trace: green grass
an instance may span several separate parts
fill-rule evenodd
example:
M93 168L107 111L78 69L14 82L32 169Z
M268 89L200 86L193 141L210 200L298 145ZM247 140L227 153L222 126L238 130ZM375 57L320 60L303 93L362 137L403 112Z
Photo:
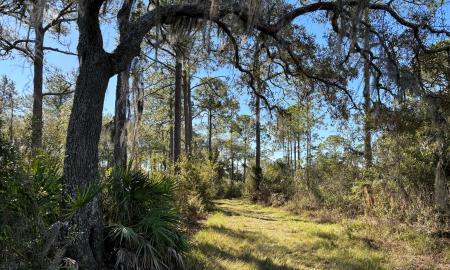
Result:
M216 202L217 209L204 223L202 229L193 236L193 247L187 259L187 269L198 270L202 269L213 270L280 270L303 269L391 269L388 255L373 243L365 238L353 233L354 229L350 230L348 224L342 223L318 223L306 217L293 215L281 209L250 204L241 200L220 200Z

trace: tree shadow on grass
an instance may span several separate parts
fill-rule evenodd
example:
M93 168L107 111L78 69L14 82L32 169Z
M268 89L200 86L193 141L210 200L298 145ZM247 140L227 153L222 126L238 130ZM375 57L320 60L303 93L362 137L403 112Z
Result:
M258 241L261 237L258 233L250 231L238 231L227 228L222 226L214 225L210 225L205 229L207 230L211 230L215 232L216 233L222 234L230 237L235 238L241 241L245 240L253 242Z
M340 242L342 239L335 233L323 231L309 232L308 234L312 241L303 241L294 245L274 240L271 235L256 231L236 230L220 225L209 225L203 229L214 235L221 235L234 240L228 243L215 243L209 240L195 244L193 255L188 258L187 270L220 270L237 269L235 264L250 265L259 270L290 270L307 268L322 269L352 270L369 269L382 270L385 258L370 252L374 249L362 246L361 248L368 251L361 253L353 249L346 251ZM261 219L263 212L245 208L237 210L233 209L227 203L223 203L215 210L227 216L240 216ZM244 240L249 244L240 245ZM311 222L302 220L295 220L301 222ZM284 264L289 261L289 266ZM278 221L284 221L281 217ZM296 237L301 235L291 235Z
M258 258L252 254L248 252L244 252L241 254L234 255L227 251L221 249L214 245L206 243L201 243L197 245L198 249L211 260L207 262L197 261L191 261L191 264L189 270L197 270L201 269L208 270L227 270L219 263L219 259L222 261L231 261L233 262L240 261L244 263L252 265L256 265L258 270L294 270L294 268L289 267L276 264L269 258L263 259Z
M277 219L273 218L268 215L262 214L258 211L250 210L245 210L235 211L228 208L220 207L215 206L217 207L214 210L215 212L223 214L225 216L241 216L249 218L257 219L265 221L279 221L279 219Z

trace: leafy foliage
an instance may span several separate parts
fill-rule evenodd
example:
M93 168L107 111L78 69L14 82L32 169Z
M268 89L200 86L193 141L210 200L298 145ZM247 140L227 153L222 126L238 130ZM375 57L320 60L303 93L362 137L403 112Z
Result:
M183 265L182 257L187 247L187 243L180 226L181 219L174 207L174 198L177 187L175 181L171 178L162 174L150 175L137 171L128 170L124 171L118 170L107 179L112 184L108 185L106 202L109 206L106 215L108 224L107 233L109 260L114 262L116 268L131 269L181 269Z
M180 171L177 179L179 188L176 195L177 205L188 223L193 223L205 215L208 210L212 209L212 200L217 195L219 182L220 180L217 176L217 168L215 164L210 161L197 161L184 159L179 164Z
M1 136L0 138L0 246L7 247L0 251L1 258L0 267L11 268L33 269L46 266L47 261L37 251L41 250L45 232L50 224L56 221L60 214L60 208L62 180L58 165L52 158L42 155L34 159L29 167L19 161L19 154L15 147L6 142Z

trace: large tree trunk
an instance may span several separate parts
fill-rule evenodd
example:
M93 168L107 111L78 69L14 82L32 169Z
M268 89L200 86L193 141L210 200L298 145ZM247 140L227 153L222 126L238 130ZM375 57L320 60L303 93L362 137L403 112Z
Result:
M127 167L127 143L128 139L127 128L127 116L129 87L130 69L130 65L128 65L127 69L118 74L117 78L116 93L115 104L114 127L114 131L113 142L114 146L113 163L114 167L123 170Z
M175 165L179 161L181 150L181 120L182 112L181 108L182 90L182 65L180 52L176 50L176 54L175 77L175 82L174 105L174 121L173 125L174 129L173 142L173 161Z
M85 52L80 67L80 73L78 77L70 120L67 134L66 153L64 168L64 188L65 194L73 198L82 190L93 184L99 184L98 165L98 145L102 124L102 113L105 93L110 76L106 60L102 61L103 53ZM103 229L100 193L88 203L79 209L70 222L71 232L76 239L69 255L79 262L81 269L97 269L102 262L103 242Z
M370 167L372 164L373 155L372 154L371 136L370 103L371 98L370 87L370 55L367 53L365 53L363 76L364 76L364 88L363 92L364 100L364 155L366 163L366 167ZM369 29L366 29L364 35L364 46L365 50L370 50L370 38L369 33L370 35ZM368 11L364 14L366 23L368 20Z
M31 123L31 148L32 154L34 157L42 147L43 125L43 66L44 50L43 46L45 33L42 24L42 19L45 3L45 1L38 1L34 6L33 12L35 13L34 24L35 40L34 53L33 66L34 70L33 79L33 101Z
M98 164L98 146L102 125L102 115L104 99L109 79L113 74L110 58L103 48L103 42L99 24L99 12L102 1L81 0L79 4L78 21L79 34L78 51L80 64L79 73L76 84L73 105L69 121L66 144L66 153L64 165L64 190L65 196L76 197L79 192L91 185L99 185ZM77 260L81 269L98 269L103 262L103 227L100 192L90 201L81 207L70 219L69 237L74 239L73 243L68 250L68 256Z
M185 67L183 74L183 99L184 115L185 137L185 153L188 158L191 154L191 148L192 132L191 127L192 129L192 119L190 102L191 104L190 95L190 79L188 73L188 72Z

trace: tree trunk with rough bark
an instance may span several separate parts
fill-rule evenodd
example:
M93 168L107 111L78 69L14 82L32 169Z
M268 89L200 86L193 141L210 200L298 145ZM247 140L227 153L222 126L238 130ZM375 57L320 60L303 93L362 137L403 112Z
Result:
M130 74L130 65L128 65L127 70L123 71L118 74L117 79L116 91L115 104L114 127L113 145L114 145L113 163L114 167L118 169L123 170L127 167L127 144L128 138L127 123L128 119L127 115L128 107L129 82Z
M185 153L188 158L191 154L191 149L190 151L191 146L190 133L190 123L191 119L189 109L189 105L190 101L189 99L190 83L188 77L187 71L185 68L183 71L183 108L184 120L185 152Z
M64 168L64 193L73 198L82 190L93 184L99 185L98 164L98 145L102 124L102 113L105 94L110 76L108 62L104 60L104 52L82 49L82 58L74 98L74 105L71 113L67 135L66 154ZM76 239L68 254L79 262L81 269L97 269L103 260L103 229L100 193L88 203L79 209L70 222L71 233Z
M445 172L445 167L447 163L447 155L448 143L446 142L446 138L444 130L445 120L440 113L438 108L435 109L434 122L435 127L437 130L436 134L437 156L437 161L435 170L434 185L434 199L436 207L441 217L445 217L449 214L448 203L448 195L447 176Z
M181 108L182 90L182 70L181 53L176 51L175 80L174 105L174 112L173 133L174 131L173 140L173 161L176 165L180 158L181 148L181 120L182 112Z
M365 53L364 66L363 68L364 86L363 94L364 98L364 156L366 163L366 167L372 166L372 161L373 157L372 152L371 132L372 128L371 129L370 103L371 99L370 86L371 77L370 72L370 55L367 53ZM364 46L365 50L370 50L370 34L369 29L366 29L364 33ZM364 16L367 23L369 18L368 11L366 11Z
M65 196L76 197L79 192L92 185L99 185L98 164L98 146L102 125L102 114L105 95L110 77L114 74L109 56L103 49L103 42L99 24L99 11L103 1L86 1L80 1L77 21L80 34L77 48L80 62L79 73L76 83L74 99L68 127L66 145L66 154L64 164L64 190ZM95 270L101 267L103 260L103 226L101 204L101 197L100 192L90 201L81 207L71 218L69 222L69 238L74 236L75 240L68 250L68 256L77 260L81 269Z
M37 1L33 8L34 16L34 22L35 42L33 60L33 68L34 72L33 77L33 101L31 123L31 152L34 157L41 148L42 150L43 124L43 71L44 49L43 45L44 41L45 33L42 22L45 3L45 1Z
M134 168L136 169L140 168L139 162L136 159L138 155L137 143L139 138L139 133L142 116L143 112L144 100L144 95L143 90L141 84L141 72L139 62L137 58L132 66L132 73L131 75L133 78L132 88L133 96L134 119L133 124L132 147L130 157L131 160L134 161ZM150 151L150 158L151 156L151 149Z

